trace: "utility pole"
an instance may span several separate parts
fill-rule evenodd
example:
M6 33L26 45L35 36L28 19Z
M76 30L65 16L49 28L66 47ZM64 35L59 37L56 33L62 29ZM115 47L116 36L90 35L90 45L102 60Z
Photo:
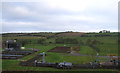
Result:
M8 39L6 42L6 49L7 51L9 47L8 46Z
M35 64L33 65L37 66L37 60L35 60Z
M43 54L43 63L45 63L45 52L41 53Z
M98 65L99 63L99 53L97 53L97 60L96 61Z

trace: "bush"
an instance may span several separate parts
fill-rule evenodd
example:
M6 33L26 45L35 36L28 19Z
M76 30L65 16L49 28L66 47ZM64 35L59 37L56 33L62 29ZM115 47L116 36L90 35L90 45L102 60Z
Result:
M36 42L39 44L44 44L45 43L45 39L40 39Z

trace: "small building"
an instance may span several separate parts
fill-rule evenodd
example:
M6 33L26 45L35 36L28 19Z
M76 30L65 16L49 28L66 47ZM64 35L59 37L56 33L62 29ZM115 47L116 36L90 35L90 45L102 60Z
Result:
M6 51L12 51L10 50L19 51L20 49L20 43L16 42L16 40L7 40L4 42L6 47L5 50Z

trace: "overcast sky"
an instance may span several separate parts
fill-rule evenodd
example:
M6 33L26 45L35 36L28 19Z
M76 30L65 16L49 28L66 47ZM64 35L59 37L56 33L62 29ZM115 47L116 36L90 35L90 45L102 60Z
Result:
M120 0L39 0L39 2L3 2L2 5L2 32L37 32L35 31L42 32L40 31L49 32L73 31L84 32L94 32L102 30L118 31L118 1Z

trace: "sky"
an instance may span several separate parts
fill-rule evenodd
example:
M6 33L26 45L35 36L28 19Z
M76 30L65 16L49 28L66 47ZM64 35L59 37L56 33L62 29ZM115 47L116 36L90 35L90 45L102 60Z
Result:
M37 2L2 2L2 32L24 32L63 32L67 31L82 32L98 32L102 30L118 31L118 1L120 0L40 0Z

